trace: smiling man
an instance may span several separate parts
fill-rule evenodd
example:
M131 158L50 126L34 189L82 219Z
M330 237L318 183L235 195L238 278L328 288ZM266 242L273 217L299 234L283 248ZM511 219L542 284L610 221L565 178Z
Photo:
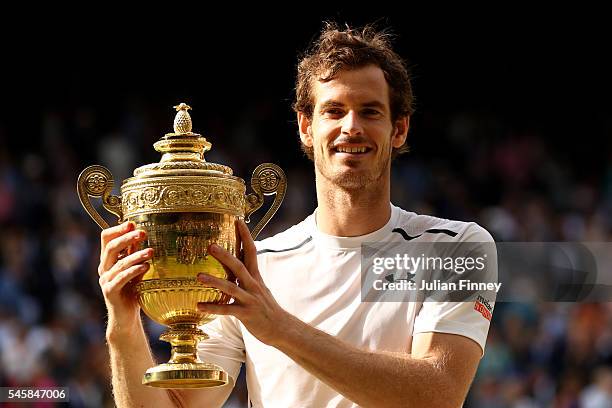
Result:
M447 220L406 211L390 204L390 168L393 157L405 149L413 100L408 72L401 58L390 48L387 35L369 28L360 31L327 25L320 37L299 64L295 107L303 151L314 161L318 206L315 212L290 229L255 244L243 222L238 223L244 254L242 262L213 244L209 252L239 278L239 285L202 274L198 279L235 297L231 305L200 304L200 309L220 316L205 327L210 338L199 344L201 359L219 364L235 379L243 362L246 368L250 407L457 407L462 405L484 349L490 321L472 302L362 302L361 245L367 242L492 242L491 236L477 224ZM101 284L109 312L108 341L110 349L114 391L118 406L193 407L221 406L234 384L214 389L165 391L140 385L143 372L153 364L135 302L121 294L125 283L147 270L140 265L152 255L144 250L129 256L117 267L117 253L144 236L126 224L102 232ZM492 308L493 299L486 299Z

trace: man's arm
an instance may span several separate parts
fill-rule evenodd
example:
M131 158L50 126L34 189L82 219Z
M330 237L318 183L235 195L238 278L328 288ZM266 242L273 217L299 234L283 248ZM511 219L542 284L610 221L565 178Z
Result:
M235 274L239 278L240 286L208 275L200 275L199 279L206 284L217 288L234 297L234 303L229 305L199 304L202 310L212 313L237 317L253 335L263 342L280 350L322 381L359 405L379 407L415 406L456 407L461 406L474 375L481 355L480 346L472 340L462 336L442 333L421 333L414 336L410 354L376 352L360 349L344 342L301 321L281 308L265 285L257 267L256 249L244 222L239 222L239 231L244 247L244 263L217 246L211 246L209 252Z
M472 340L462 336L442 333L425 333L414 335L411 354L375 352L360 349L319 330L289 315L287 321L278 325L286 328L277 343L271 344L319 379L349 399L363 407L460 407L464 400L476 370L481 354L480 346Z
M142 324L135 324L133 328L127 327L123 330L114 330L110 328L111 320L107 332L107 342L109 350L112 378L112 386L116 407L144 407L148 406L169 407L181 406L173 401L170 393L163 389L149 387L142 385L142 378L145 371L155 365Z
M142 385L143 374L147 369L156 365L151 353L149 345L141 323L127 332L107 330L107 339L109 350L112 375L112 384L116 407L167 407L174 408L201 407L205 408L212 407L221 407L232 391L233 383L220 387L193 390L189 389L162 389Z

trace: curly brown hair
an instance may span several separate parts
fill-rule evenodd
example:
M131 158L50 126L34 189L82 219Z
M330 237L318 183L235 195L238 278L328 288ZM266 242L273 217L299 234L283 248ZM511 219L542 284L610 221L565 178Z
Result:
M311 121L315 104L313 92L314 80L325 82L332 80L339 70L360 68L369 65L375 65L382 69L389 87L391 118L393 123L398 119L405 116L410 117L414 111L414 98L409 71L405 62L391 47L391 35L385 31L379 31L372 25L367 25L360 29L353 29L348 26L342 31L335 22L325 22L320 36L304 54L298 64L296 86L296 99L293 105L294 112L301 112ZM393 149L392 158L409 150L406 142L401 147ZM303 152L313 161L313 149L301 144Z

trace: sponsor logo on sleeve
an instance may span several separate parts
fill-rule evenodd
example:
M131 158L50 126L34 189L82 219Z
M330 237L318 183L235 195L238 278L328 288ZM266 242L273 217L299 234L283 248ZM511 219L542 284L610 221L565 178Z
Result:
M478 295L474 306L474 310L482 314L483 317L490 321L492 317L492 308L488 300L482 296Z

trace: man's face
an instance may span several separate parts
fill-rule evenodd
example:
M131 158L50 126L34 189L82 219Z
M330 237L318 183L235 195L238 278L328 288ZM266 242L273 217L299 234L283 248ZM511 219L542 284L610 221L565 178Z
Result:
M301 139L305 145L313 148L315 167L320 176L345 189L363 189L374 183L379 183L389 176L389 170L392 148L401 146L405 142L408 126L408 118L403 118L392 124L389 97L389 88L382 70L376 66L368 66L351 70L340 70L332 80L325 82L317 81L314 86L315 106L311 122L299 113L300 131Z

